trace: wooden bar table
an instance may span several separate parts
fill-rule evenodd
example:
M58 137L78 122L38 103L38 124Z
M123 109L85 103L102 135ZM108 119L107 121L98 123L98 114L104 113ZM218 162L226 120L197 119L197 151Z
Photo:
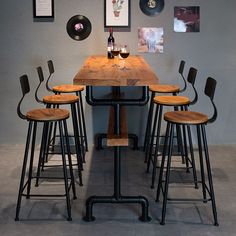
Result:
M120 156L121 152L121 146L128 146L128 135L125 117L125 106L142 106L147 104L149 98L147 86L154 85L159 83L159 79L153 72L150 67L146 62L143 57L134 55L130 56L125 59L121 59L117 58L113 59L107 59L107 56L92 56L88 57L80 70L76 75L74 79L74 84L82 85L86 85L86 99L87 103L93 106L111 106L107 139L107 145L114 146L114 194L111 196L92 196L87 199L86 204L86 214L83 220L90 221L96 220L93 214L93 205L96 203L113 203L118 204L131 203L140 204L142 207L142 215L138 218L142 221L150 221L151 219L148 214L149 203L145 196L123 196L121 193L121 160ZM138 98L128 99L120 95L120 86L142 86L142 95ZM112 86L113 90L113 97L107 99L95 98L93 94L93 88L97 86Z

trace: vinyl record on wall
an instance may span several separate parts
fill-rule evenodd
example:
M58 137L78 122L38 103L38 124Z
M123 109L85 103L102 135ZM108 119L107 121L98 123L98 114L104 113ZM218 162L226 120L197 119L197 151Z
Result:
M90 35L92 27L91 23L88 18L82 15L76 15L72 17L71 17L67 23L66 29L68 34L72 39L80 41L85 39Z
M163 10L164 6L164 0L140 0L139 4L141 11L145 14L149 16L155 16L157 15Z

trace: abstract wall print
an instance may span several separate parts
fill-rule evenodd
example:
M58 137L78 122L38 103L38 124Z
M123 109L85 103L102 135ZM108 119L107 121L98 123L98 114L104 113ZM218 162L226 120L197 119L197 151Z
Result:
M163 28L144 27L143 27L139 27L141 28L138 28L138 52L147 53L163 53L163 37L164 31L163 33Z
M176 6L178 7L174 7L174 32L200 32L200 7L198 6L190 6L186 7L180 6L182 7Z
M104 10L104 27L130 27L130 0L104 0L104 5L105 3Z

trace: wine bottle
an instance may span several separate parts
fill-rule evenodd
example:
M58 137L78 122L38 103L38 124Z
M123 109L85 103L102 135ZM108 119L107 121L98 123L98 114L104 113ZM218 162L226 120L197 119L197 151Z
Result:
M113 46L115 41L113 35L113 30L111 26L109 29L109 32L108 42L107 51L108 54L107 55L108 59L113 59L114 57L114 55L112 53Z

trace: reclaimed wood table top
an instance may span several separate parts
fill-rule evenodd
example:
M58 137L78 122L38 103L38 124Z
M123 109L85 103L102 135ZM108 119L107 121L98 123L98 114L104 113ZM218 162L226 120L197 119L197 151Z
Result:
M105 56L98 55L100 56L91 56L87 58L82 67L79 71L74 78L73 83L78 85L97 86L145 86L154 85L159 83L159 79L152 70L143 57L136 55L131 55L125 59L121 59L118 57L113 59L109 59Z

